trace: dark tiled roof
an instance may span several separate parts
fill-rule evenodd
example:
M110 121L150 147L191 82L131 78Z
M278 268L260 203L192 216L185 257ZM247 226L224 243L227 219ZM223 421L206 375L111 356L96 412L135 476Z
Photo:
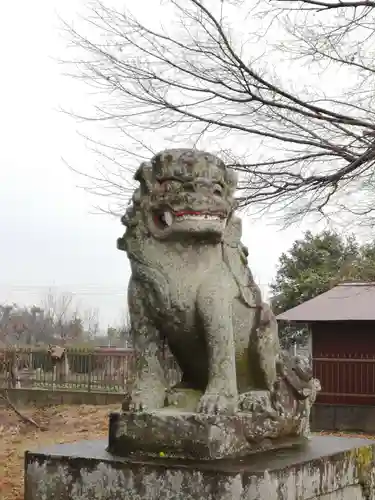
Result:
M320 295L293 308L277 316L277 320L281 321L296 322L304 322L343 321L375 321L375 282L367 283L351 282L343 283Z

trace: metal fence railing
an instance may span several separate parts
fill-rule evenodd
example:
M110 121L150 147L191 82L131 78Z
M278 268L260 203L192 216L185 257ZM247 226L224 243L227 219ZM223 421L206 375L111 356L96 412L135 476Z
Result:
M37 389L60 391L111 392L127 393L130 389L135 374L135 359L134 350L127 348L87 348L67 347L63 357L59 362L55 362L48 347L12 347L0 347L0 390L8 388ZM368 405L375 406L375 357L354 355L345 357L313 357L314 376L320 380L322 389L316 403L354 405ZM167 384L171 386L180 380L180 372L172 356L168 352L162 359Z
M353 356L343 357L319 357L313 358L313 364L314 376L320 380L322 389L318 396L317 403L355 405L375 405L375 358L368 356Z
M62 358L56 361L47 347L40 348L32 347L12 347L10 348L0 348L0 388L10 388L60 390L71 390L93 392L128 392L134 377L135 361L134 350L121 348L96 348L92 349L67 347ZM172 357L168 357L164 362L164 366L167 382L172 385L179 380L179 371Z
M0 388L42 389L58 391L113 392L125 393L129 391L134 378L135 368L135 359L134 350L127 348L87 348L67 347L63 359L55 362L48 347L0 347ZM375 406L375 357L356 355L344 357L313 357L313 366L314 376L320 380L322 389L318 396L317 403L354 405L368 405ZM168 352L162 359L167 384L171 386L180 380L180 372L172 356Z

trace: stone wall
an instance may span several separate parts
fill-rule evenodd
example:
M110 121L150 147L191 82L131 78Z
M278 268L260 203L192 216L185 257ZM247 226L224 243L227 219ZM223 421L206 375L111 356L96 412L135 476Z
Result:
M55 391L39 389L9 389L7 390L10 400L17 406L26 406L31 404L38 407L61 405L100 405L121 404L124 398L124 394L117 392L97 392L71 391L67 390L63 391ZM6 404L0 400L0 407Z
M375 433L375 406L334 405L322 404L315 404L312 409L312 422L311 426L313 431L329 431L333 430L346 431L357 431L371 434Z

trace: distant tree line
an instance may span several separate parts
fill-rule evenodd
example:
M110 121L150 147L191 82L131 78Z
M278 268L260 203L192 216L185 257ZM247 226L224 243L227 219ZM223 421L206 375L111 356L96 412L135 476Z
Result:
M105 346L130 344L129 328L126 322L118 326L109 326L105 332L100 329L99 318L99 310L92 308L81 311L75 302L73 294L67 293L57 294L50 290L39 306L20 306L16 304L0 304L0 345L27 345L44 344L69 345L83 343L88 343Z

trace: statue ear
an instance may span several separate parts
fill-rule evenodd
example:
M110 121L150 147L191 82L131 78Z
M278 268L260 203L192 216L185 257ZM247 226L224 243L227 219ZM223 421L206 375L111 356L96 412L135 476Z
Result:
M242 220L232 212L227 221L227 224L224 233L223 241L229 246L236 247L239 245L241 239L242 233Z
M238 174L235 170L231 169L226 169L225 180L228 187L230 197L231 195L232 197L237 187L238 181Z
M147 194L151 191L152 187L152 168L151 164L147 162L143 162L136 171L134 175L134 179L140 183L140 191L141 195Z

